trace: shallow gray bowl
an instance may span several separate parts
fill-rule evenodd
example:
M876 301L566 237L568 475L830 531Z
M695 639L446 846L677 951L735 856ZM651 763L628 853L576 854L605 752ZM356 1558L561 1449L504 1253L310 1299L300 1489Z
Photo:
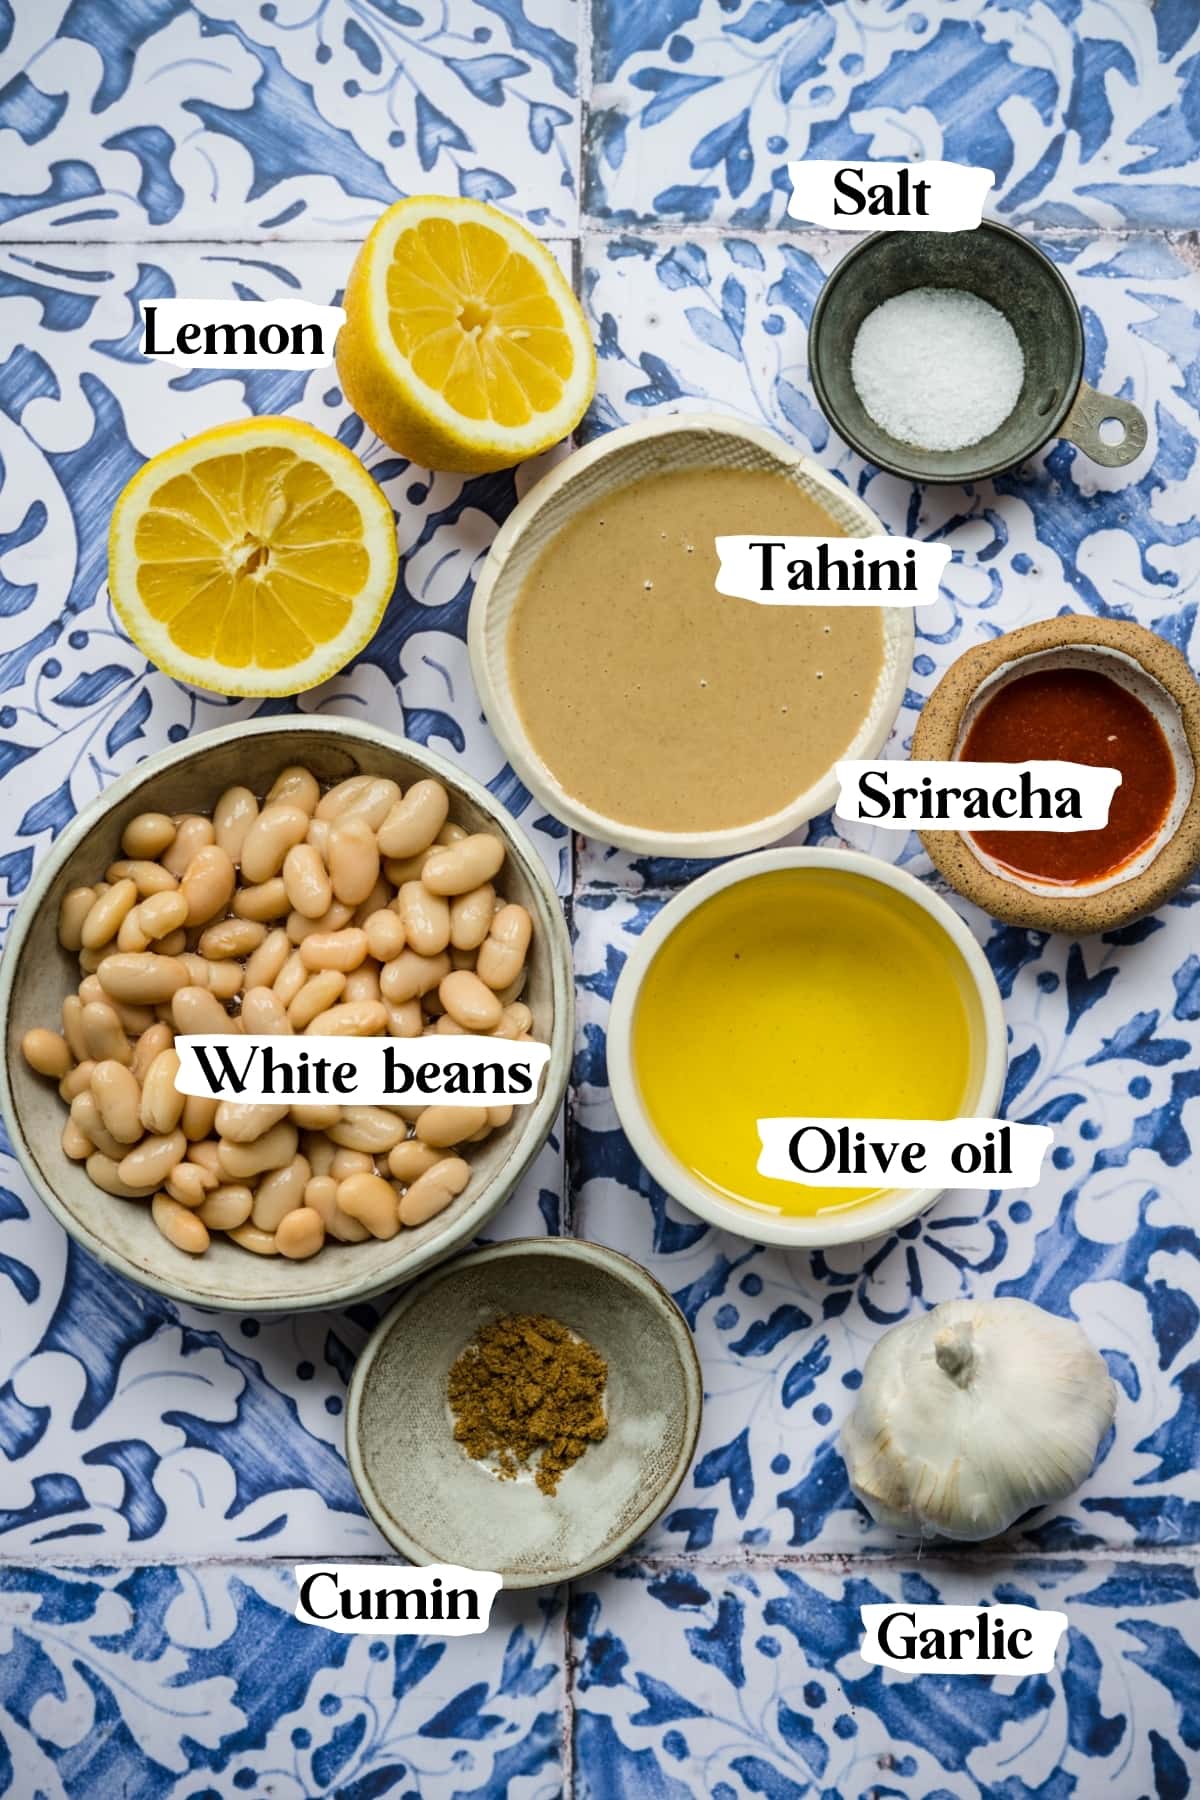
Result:
M1130 401L1096 392L1083 378L1084 336L1078 303L1057 265L1032 242L1007 226L985 222L974 230L958 232L882 232L864 239L843 258L824 284L813 311L808 338L809 367L818 402L836 431L870 463L915 482L958 483L986 479L1022 462L1055 436L1066 437L1100 465L1123 466L1140 454L1148 440L1145 417ZM928 450L892 437L867 413L851 377L851 357L858 330L869 313L897 294L921 287L956 288L976 294L1007 316L1026 358L1024 381L1013 413L987 437L953 452ZM1117 441L1105 441L1100 427L1114 420L1122 433Z
M353 1372L346 1418L347 1456L366 1511L389 1542L413 1563L446 1563L500 1573L506 1588L527 1588L578 1577L605 1565L629 1548L669 1504L693 1458L702 1409L701 1374L690 1331L674 1301L642 1267L613 1251L578 1239L523 1239L473 1252L426 1276L406 1292L370 1337ZM607 1360L608 1433L565 1472L553 1497L541 1493L530 1474L504 1481L467 1455L455 1440L446 1393L450 1367L481 1325L508 1313L543 1313L562 1321Z
M547 1137L565 1092L573 1034L573 992L569 940L562 908L543 863L516 824L481 785L420 745L340 718L301 715L239 722L148 757L65 829L37 870L9 931L0 971L0 1017L6 1051L0 1062L0 1103L16 1155L40 1197L67 1231L98 1258L123 1275L173 1298L209 1307L241 1311L311 1310L348 1304L407 1280L472 1238L502 1206ZM72 886L94 880L117 855L124 825L140 811L209 811L224 788L237 782L263 794L282 766L306 763L326 786L359 771L389 775L403 784L431 775L452 793L451 817L471 830L492 830L502 837L509 852L501 880L506 896L527 906L535 920L524 999L534 1013L534 1034L552 1048L539 1100L515 1109L510 1124L472 1151L472 1178L461 1196L436 1219L387 1241L328 1246L308 1262L258 1257L221 1236L197 1259L178 1249L158 1233L146 1204L104 1194L61 1150L61 1135L67 1114L54 1085L29 1070L19 1049L22 1034L35 1025L57 1026L62 999L79 985L78 965L56 941L60 897Z

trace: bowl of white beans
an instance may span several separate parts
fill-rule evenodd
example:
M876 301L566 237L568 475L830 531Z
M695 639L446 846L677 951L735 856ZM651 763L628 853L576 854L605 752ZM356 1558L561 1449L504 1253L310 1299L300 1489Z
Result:
M233 1311L305 1310L348 1304L407 1280L473 1238L507 1200L549 1134L567 1083L573 1028L570 946L562 908L544 864L516 825L482 786L421 746L348 721L303 715L241 722L147 758L64 831L36 873L9 931L0 972L0 1011L5 1033L0 1099L15 1154L40 1197L73 1238L119 1273L179 1300ZM230 1032L378 1037L482 1033L549 1044L551 1055L535 1101L519 1106L351 1106L320 1099L270 1105L182 1096L176 1087L175 1034Z

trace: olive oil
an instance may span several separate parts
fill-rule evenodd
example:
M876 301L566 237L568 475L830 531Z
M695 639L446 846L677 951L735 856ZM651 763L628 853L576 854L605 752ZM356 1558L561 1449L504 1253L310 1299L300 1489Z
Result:
M851 871L798 868L774 871L723 889L686 917L654 957L640 989L633 1022L633 1063L643 1103L664 1144L691 1173L728 1199L786 1214L806 1216L863 1203L880 1189L820 1188L758 1175L758 1118L781 1116L950 1119L969 1111L978 1075L973 1044L983 1041L977 995L962 954L933 918L907 896Z

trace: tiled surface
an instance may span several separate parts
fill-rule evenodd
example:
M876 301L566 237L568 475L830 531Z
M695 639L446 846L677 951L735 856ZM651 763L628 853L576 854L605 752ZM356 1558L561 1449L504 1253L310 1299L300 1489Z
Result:
M1071 1559L988 1564L930 1559L919 1568L759 1567L737 1571L631 1569L624 1580L574 1594L571 1612L575 1673L576 1794L587 1800L626 1794L676 1800L695 1795L835 1796L865 1800L992 1796L999 1800L1056 1795L1186 1795L1196 1770L1197 1737L1192 1719L1197 1664L1189 1628L1199 1599L1194 1565L1165 1560L1149 1565ZM1066 1611L1071 1622L1069 1648L1052 1674L1015 1678L923 1676L915 1681L863 1663L856 1654L860 1605L1023 1604Z
M1142 928L1082 944L997 927L957 901L997 970L1012 1033L1009 1115L1054 1123L1056 1152L1036 1193L950 1196L897 1237L825 1257L786 1256L707 1231L648 1182L616 1128L604 1066L604 1019L626 944L694 866L635 859L568 837L517 785L479 714L462 642L474 568L533 469L470 481L410 468L361 430L327 370L306 377L181 373L137 357L136 301L163 293L337 296L362 231L397 191L483 192L531 222L578 278L602 354L590 433L664 409L716 409L768 424L851 483L893 530L947 540L955 553L939 608L921 614L911 692L890 747L903 755L922 699L963 646L1063 608L1139 618L1197 658L1200 226L1200 28L1193 0L826 0L596 0L583 18L567 0L72 0L0 3L0 922L71 813L150 750L228 719L232 704L185 692L148 667L116 631L103 591L104 531L115 495L138 461L177 437L243 412L291 411L341 435L381 479L398 516L405 573L382 632L356 666L301 704L369 717L465 762L523 819L572 904L581 1016L570 1114L494 1234L570 1229L637 1255L680 1300L704 1358L707 1411L698 1459L670 1509L628 1565L539 1603L503 1598L486 1638L420 1646L327 1637L292 1621L291 1559L378 1554L340 1454L344 1384L376 1309L256 1322L177 1307L109 1277L67 1243L7 1160L0 1183L0 1795L271 1797L577 1793L595 1800L768 1796L1184 1796L1200 1775L1200 1668L1194 1652L1200 1524L1200 1242L1193 1168L1200 973L1191 888ZM1084 304L1088 379L1143 406L1151 443L1132 469L1104 473L1060 443L997 484L920 492L860 464L816 412L806 366L805 326L822 279L850 241L783 225L782 164L804 155L948 156L997 170L989 211L1037 230ZM871 1525L850 1498L835 1442L868 1349L888 1323L948 1296L1017 1293L1082 1321L1121 1388L1116 1428L1085 1487L985 1552L917 1556ZM1073 1627L1055 1674L1023 1683L903 1679L858 1661L857 1605L890 1597L1058 1605ZM806 834L899 860L928 879L919 844L821 819Z
M100 1800L249 1795L258 1800L302 1800L333 1794L365 1800L388 1794L457 1795L542 1800L562 1790L563 1675L561 1601L552 1594L537 1599L500 1596L487 1634L444 1642L331 1634L295 1622L295 1584L287 1571L252 1561L195 1569L150 1566L130 1569L7 1564L0 1571L0 1641L5 1709L0 1757L0 1790L19 1800L79 1793Z
M547 236L578 225L578 17L571 0L306 0L49 0L49 4L20 0L0 13L0 136L8 193L0 201L0 230L11 240L284 238L359 240L381 208L403 193L442 191L498 202Z
M585 204L594 216L625 224L654 220L759 230L782 222L789 188L787 162L804 158L948 159L991 169L996 181L987 209L1012 222L1052 226L1177 225L1193 203L1197 162L1194 9L1189 0L1114 5L1102 0L935 0L933 4L821 3L798 8L788 0L685 0L684 4L647 5L644 0L595 0L592 17L594 82L585 136Z

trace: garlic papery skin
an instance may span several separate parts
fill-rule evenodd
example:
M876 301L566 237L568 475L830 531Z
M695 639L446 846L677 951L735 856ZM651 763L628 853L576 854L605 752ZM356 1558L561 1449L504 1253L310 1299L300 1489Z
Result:
M879 1523L906 1535L979 1541L999 1534L1030 1509L1065 1498L1088 1476L1116 1411L1116 1389L1103 1360L1079 1325L1020 1299L954 1300L888 1331L869 1353L855 1408L842 1433L841 1448L853 1490Z

